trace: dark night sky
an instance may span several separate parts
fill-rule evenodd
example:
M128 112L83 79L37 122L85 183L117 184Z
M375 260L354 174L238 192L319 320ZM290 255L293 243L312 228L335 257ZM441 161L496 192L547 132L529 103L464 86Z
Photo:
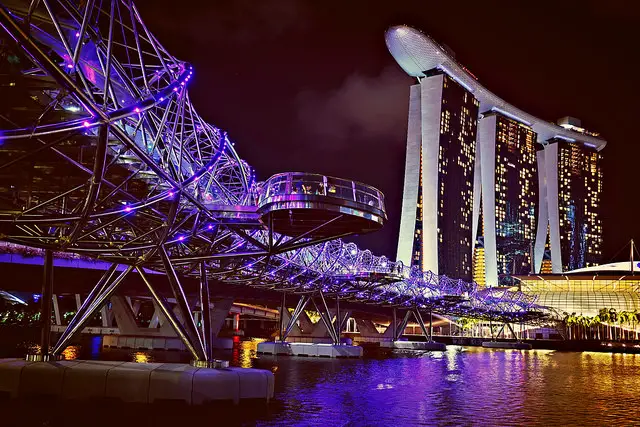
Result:
M189 94L202 117L228 132L241 156L256 168L260 180L282 171L310 171L359 180L381 189L387 197L388 222L381 232L357 238L362 247L395 258L403 177L409 85L414 81L398 67L386 48L383 31L391 25L408 23L454 49L457 59L472 71L486 87L523 110L550 121L566 115L580 118L585 128L597 131L609 142L604 153L604 262L608 262L632 236L640 243L637 184L639 167L640 93L637 80L640 11L633 1L608 0L509 2L380 1L245 0L190 2L138 0L137 4L149 28L173 55L194 65L195 71Z

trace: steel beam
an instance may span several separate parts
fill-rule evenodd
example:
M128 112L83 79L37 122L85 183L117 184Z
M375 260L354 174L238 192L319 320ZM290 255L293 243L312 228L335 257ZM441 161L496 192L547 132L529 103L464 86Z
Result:
M158 249L171 289L179 309L182 314L185 323L184 325L188 336L191 341L197 355L196 360L206 360L202 341L195 325L187 299L176 272L163 245L161 245Z
M201 331L205 357L207 361L213 360L212 356L213 344L213 336L211 323L210 293L207 275L206 266L204 262L199 263L200 273L200 303L202 315L202 326Z
M41 353L48 356L50 349L51 316L52 314L53 282L53 252L50 250L45 250L43 274L40 320L41 324Z
M284 333L282 341L285 341L288 336L295 325L300 315L304 310L310 299L309 295L303 295L300 299L289 321Z
M166 301L155 289L148 278L142 267L137 267L137 271L151 294L157 306L171 325L178 336L191 354L194 359L199 360L200 355L190 339L186 330Z
M110 274L107 279L101 286L100 281L94 289L101 287L100 292L96 294L94 300L86 299L85 304L90 303L85 312L82 313L79 311L58 341L53 349L52 354L59 354L66 346L74 335L82 329L86 323L102 306L110 296L114 293L118 286L122 281L134 267L129 266L115 278Z
M428 341L431 341L432 339L424 323L423 319L419 310L415 309L414 311L413 309L414 316L417 321L418 322L420 327L423 332L424 336L426 337Z

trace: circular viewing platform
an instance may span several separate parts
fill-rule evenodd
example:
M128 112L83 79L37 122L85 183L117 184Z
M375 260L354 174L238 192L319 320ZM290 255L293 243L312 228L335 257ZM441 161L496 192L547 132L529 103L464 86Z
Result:
M291 172L274 175L265 182L259 196L258 205L263 221L272 221L273 230L278 233L290 236L299 236L306 233L306 237L322 238L347 234L360 234L375 231L381 228L387 218L384 203L384 194L373 187L353 181L316 174Z

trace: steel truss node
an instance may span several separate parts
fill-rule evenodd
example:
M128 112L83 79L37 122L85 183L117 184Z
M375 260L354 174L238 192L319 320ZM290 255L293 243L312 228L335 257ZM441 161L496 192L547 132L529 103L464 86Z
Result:
M211 361L212 334L209 315L204 313L202 328L196 328L181 282L185 277L200 281L200 307L209 307L209 281L268 289L302 297L295 313L299 314L310 301L317 307L333 341L339 342L342 322L339 305L353 302L425 312L527 321L546 318L547 313L518 292L480 292L475 285L411 268L337 238L378 229L386 218L383 195L376 189L351 181L311 174L283 174L259 184L252 168L240 158L226 133L203 120L190 102L188 88L194 69L168 53L144 24L132 0L81 1L61 0L6 1L0 4L0 222L0 240L50 251L62 251L113 263L89 295L52 351L58 355L76 332L97 312L134 268L139 274L155 301L196 360ZM179 319L144 274L144 268L164 272L183 318ZM324 296L337 299L337 323L333 326ZM292 324L282 326L281 337L289 335Z

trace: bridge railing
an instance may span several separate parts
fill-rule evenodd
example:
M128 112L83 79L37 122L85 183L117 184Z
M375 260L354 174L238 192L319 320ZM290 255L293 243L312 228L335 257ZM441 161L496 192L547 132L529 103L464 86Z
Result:
M332 197L367 205L384 211L384 195L380 191L373 187L354 181L317 174L307 173L290 172L273 175L263 185L262 190L259 196L259 205L274 196L303 195L312 195Z

